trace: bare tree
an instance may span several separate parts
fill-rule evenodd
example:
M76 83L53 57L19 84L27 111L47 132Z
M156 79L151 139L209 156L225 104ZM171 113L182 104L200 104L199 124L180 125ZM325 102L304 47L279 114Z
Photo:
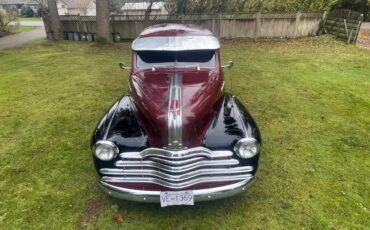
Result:
M93 0L76 0L76 5L78 9L82 11L82 15L87 15L87 10L88 10L90 5L92 1Z
M149 23L150 15L152 11L152 8L154 0L150 0L149 3L149 4L146 10L145 15L145 24L147 25Z
M58 13L57 7L56 0L48 0L48 9L49 15L51 19L51 28L53 32L53 36L55 40L60 40L61 38L61 25Z
M98 41L112 42L110 26L109 4L109 0L97 0L96 3L96 13L97 33L97 37Z
M38 3L38 9L42 17L47 13L47 11L48 5L47 0L35 0L36 3Z

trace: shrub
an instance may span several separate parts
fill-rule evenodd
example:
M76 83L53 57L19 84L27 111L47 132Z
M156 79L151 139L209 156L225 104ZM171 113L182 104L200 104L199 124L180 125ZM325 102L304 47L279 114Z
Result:
M0 36L2 36L7 33L9 33L12 25L14 26L18 25L18 16L17 12L12 10L10 11L6 11L2 9L0 9Z
M32 17L34 16L34 12L31 7L27 6L23 6L21 10L21 15L24 17Z

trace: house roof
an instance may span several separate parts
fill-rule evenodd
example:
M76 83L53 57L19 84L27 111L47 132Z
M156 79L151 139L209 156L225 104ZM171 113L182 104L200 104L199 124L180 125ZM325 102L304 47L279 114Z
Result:
M37 1L33 0L1 0L0 3L0 5L10 5L23 4L32 5L36 5L38 4Z
M72 8L77 9L81 8L81 3L79 3L79 0L60 0L66 4L67 8L74 9ZM94 0L90 0L89 5L92 1L95 4L96 1ZM87 1L89 0L84 0Z
M148 2L127 2L122 6L121 10L145 10L149 7L150 3ZM158 2L153 2L153 4L151 8L153 10L160 10L164 7L165 3L166 2L160 1Z

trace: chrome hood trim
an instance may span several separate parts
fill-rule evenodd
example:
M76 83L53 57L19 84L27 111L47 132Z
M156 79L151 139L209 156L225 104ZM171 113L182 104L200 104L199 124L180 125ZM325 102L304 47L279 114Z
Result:
M167 149L176 150L183 148L182 139L182 96L181 86L182 82L182 76L178 73L176 73L171 76L171 81L169 93L168 112L168 144Z

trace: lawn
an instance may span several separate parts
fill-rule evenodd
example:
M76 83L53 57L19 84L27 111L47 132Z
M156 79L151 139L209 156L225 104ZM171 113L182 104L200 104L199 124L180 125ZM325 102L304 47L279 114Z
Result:
M163 209L157 204L141 204L113 199L102 193L96 186L97 177L92 164L90 149L90 138L96 124L115 100L127 91L127 73L117 68L120 61L130 62L129 43L101 46L78 42L56 42L42 41L17 49L0 52L0 226L4 229L115 229L119 227L123 229L369 229L370 222L370 52L324 36L313 38L285 41L264 41L256 43L244 41L223 41L222 56L223 62L233 60L236 64L232 71L233 93L239 97L253 115L260 128L264 142L256 184L248 191L238 196L223 200L197 204L193 207L176 207ZM116 223L112 218L112 205L119 205L119 213L124 216L124 223ZM230 72L226 71L227 87L230 91Z
M42 18L40 17L19 17L19 21L28 21L26 22L30 21L34 22L38 21L42 21Z
M39 28L40 27L30 26L16 26L11 28L10 33L15 33L26 32L34 30Z

